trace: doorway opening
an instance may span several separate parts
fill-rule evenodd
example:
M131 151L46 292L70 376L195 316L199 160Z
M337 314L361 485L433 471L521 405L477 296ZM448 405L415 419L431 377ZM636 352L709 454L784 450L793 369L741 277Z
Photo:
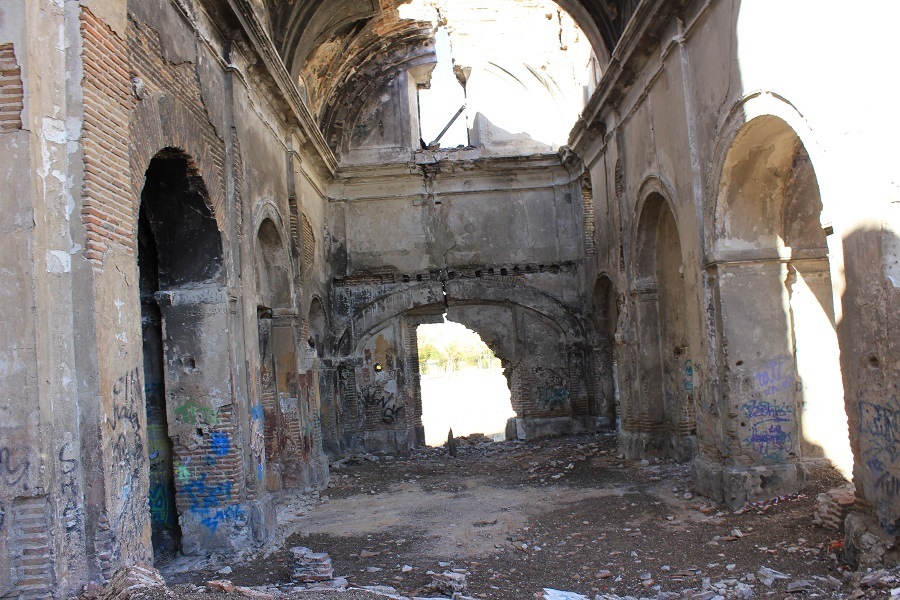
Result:
M508 383L500 360L476 332L449 320L442 323L418 325L417 332L422 408L422 422L425 433L425 444L436 447L446 441L450 428L456 437L480 433L498 441L504 439L507 419L517 416L511 405Z
M156 155L148 166L138 214L137 254L142 324L142 346L147 424L147 459L149 463L149 506L152 545L156 564L171 559L178 551L188 554L198 551L203 538L197 529L210 530L209 525L192 523L185 519L194 515L216 526L217 520L210 521L209 507L203 505L195 478L206 482L206 477L191 451L199 447L212 448L211 428L223 425L216 409L203 403L210 395L204 379L219 380L206 359L210 355L204 345L203 334L223 326L208 319L210 300L220 288L222 254L220 237L207 198L205 185L188 157L178 150L169 148ZM211 452L206 461L209 471L223 452Z

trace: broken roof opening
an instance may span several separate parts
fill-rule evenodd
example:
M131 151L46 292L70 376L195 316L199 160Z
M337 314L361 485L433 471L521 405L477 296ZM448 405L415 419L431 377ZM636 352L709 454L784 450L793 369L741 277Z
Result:
M584 105L587 86L591 85L597 63L589 41L570 15L550 0L414 0L400 7L400 17L435 23L437 66L432 74L430 89L419 90L421 135L424 143L439 141L443 148L474 145L499 154L512 155L554 151L566 142L570 131ZM462 118L451 120L460 108L464 106Z

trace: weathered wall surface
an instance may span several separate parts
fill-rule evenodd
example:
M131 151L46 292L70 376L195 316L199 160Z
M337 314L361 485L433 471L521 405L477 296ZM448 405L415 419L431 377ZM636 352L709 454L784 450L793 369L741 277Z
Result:
M565 0L579 24L601 17L607 28L586 32L606 70L570 140L576 154L499 157L481 149L418 151L415 93L433 64L432 24L399 20L394 3L339 5L365 22L346 31L326 4L311 1L295 12L245 3L9 0L0 5L0 157L6 184L0 192L0 285L7 303L0 334L0 596L62 597L126 564L152 561L154 548L227 552L265 539L275 525L271 492L320 484L328 477L323 451L400 450L423 441L415 327L447 316L477 330L503 360L517 414L507 433L518 438L595 428L615 418L625 453L693 459L696 490L731 506L799 488L807 465L828 460L853 473L859 501L846 526L848 556L861 564L897 561L898 505L897 419L900 220L892 143L900 134L889 94L866 94L866 110L849 110L876 79L851 57L890 55L897 6L877 3L878 20L858 12L823 13L814 2L722 1L621 3L621 13ZM306 14L318 36L276 27Z
M0 593L26 597L65 596L90 580L102 580L123 564L152 561L159 527L178 530L183 552L229 551L265 539L275 522L264 482L265 426L260 410L260 359L257 307L271 304L256 284L259 269L253 258L261 213L277 225L289 293L278 314L292 334L278 348L279 404L285 445L277 459L291 462L294 478L284 485L320 485L327 476L318 421L318 357L301 350L311 301L326 296L325 215L321 179L333 162L303 146L285 116L285 98L258 91L273 88L267 74L249 66L256 60L251 42L231 52L198 4L135 3L130 14L124 2L70 3L12 2L3 4L0 31L0 151L8 184L3 191L4 288L10 296L0 360L5 397L0 447Z
M346 168L328 189L334 234L332 267L335 278L333 323L337 341L335 357L340 384L336 398L333 448L397 450L422 441L414 332L416 324L439 321L442 312L474 329L495 349L505 368L518 418L510 424L508 435L521 438L597 427L601 420L591 371L590 323L585 323L579 309L579 272L583 251L580 171L564 156L542 155L527 157L485 158L477 151L446 153L423 151L416 156L420 165Z
M897 231L890 207L897 191L878 149L884 145L873 122L878 110L848 116L842 108L854 103L854 90L868 89L864 77L855 71L840 89L826 95L817 84L824 69L847 64L847 54L828 45L821 34L841 35L853 27L827 17L817 24L815 38L800 26L814 5L801 3L785 7L736 0L649 6L639 10L632 36L624 37L573 135L572 145L591 173L597 258L586 266L588 281L608 278L620 301L614 348L624 451L633 456L664 453L694 458L695 485L701 492L736 507L751 499L798 488L807 462L827 459L847 472L852 461L861 505L871 507L855 518L851 545L866 556L889 553L897 526L889 484L897 466L877 450L893 432L884 415L896 412L890 387L871 386L864 372L885 383L891 379L881 360L897 361L884 337L861 334L894 299L888 274L893 254L873 252ZM686 453L673 446L663 418L653 418L649 403L660 402L671 418L671 394L686 394L681 406L696 412L685 419ZM646 261L646 245L661 244L673 232L678 242L677 260ZM650 199L662 197L673 224L667 232L648 220ZM683 342L675 342L661 324L678 324L685 319ZM664 292L666 278L681 288L684 295ZM684 360L681 371L665 357L673 352ZM870 32L860 44L877 52ZM863 370L862 353L877 357ZM592 309L610 312L599 298ZM878 167L860 161L871 155Z

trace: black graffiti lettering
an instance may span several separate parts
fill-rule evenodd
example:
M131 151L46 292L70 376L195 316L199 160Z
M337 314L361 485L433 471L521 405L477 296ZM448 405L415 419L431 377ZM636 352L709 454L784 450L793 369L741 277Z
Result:
M0 478L6 486L16 486L26 478L30 465L27 455L22 457L19 461L14 461L12 457L12 452L10 448L0 448Z

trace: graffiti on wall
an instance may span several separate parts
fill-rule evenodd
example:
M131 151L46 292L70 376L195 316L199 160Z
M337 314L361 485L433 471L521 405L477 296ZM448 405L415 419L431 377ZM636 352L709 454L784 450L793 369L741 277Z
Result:
M143 399L140 368L136 368L117 378L113 386L112 411L112 418L106 420L113 435L113 451L117 462L124 461L128 464L142 465L144 459L143 446L140 434L141 426L139 412L143 407Z
M692 360L689 359L684 362L684 367L683 390L689 392L693 391L694 387L693 380L693 372L694 372Z
M215 533L220 525L229 521L239 526L244 526L247 521L247 514L239 504L231 502L232 494L232 482L226 481L215 483L208 482L208 473L203 473L200 477L194 479L182 487L182 491L189 503L189 511L196 516L199 520L211 533Z
M13 488L22 484L24 489L28 489L27 477L30 467L30 461L27 451L19 451L13 448L7 447L0 447L0 479L5 487Z
M141 474L147 462L141 429L142 425L141 415L145 409L141 371L140 367L135 367L116 379L112 387L111 419L107 413L108 434L111 441L111 463L117 467L112 470L114 480L111 490L116 494L119 506L112 524L120 543L118 550L123 555L139 557L145 555L147 550L144 544L144 533L148 524L146 488L142 484Z
M152 522L174 528L177 524L177 513L175 509L175 489L172 468L172 451L165 425L156 423L147 425L150 486L149 493L150 515Z
M900 403L895 395L884 406L863 400L858 402L859 414L859 432L861 457L868 470L869 480L864 482L864 486L869 490L880 521L887 531L893 535L900 533L900 529L897 525L898 511L896 505L900 492L900 433Z
M372 377L368 377L368 371L364 370L363 380L371 379L370 383L364 386L361 393L365 406L378 411L382 422L386 424L393 424L401 415L405 408L404 403L399 399L397 377L396 371L374 373Z
M531 369L531 373L540 380L537 390L537 401L536 408L539 410L556 410L563 409L570 399L570 391L566 377L557 370L538 366Z
M60 447L58 455L60 478L60 488L62 503L62 521L68 535L78 527L80 518L78 507L78 490L77 471L79 464L78 460L74 456L74 449L71 442L67 442Z
M217 410L213 408L203 406L189 400L174 410L175 417L180 421L188 425L198 425L204 423L210 426L215 426L219 423Z
M763 458L773 460L784 461L794 448L793 433L795 429L794 394L796 378L794 373L793 362L790 357L784 356L768 361L752 375L753 397L742 406L749 430L749 434L745 440L752 450Z

